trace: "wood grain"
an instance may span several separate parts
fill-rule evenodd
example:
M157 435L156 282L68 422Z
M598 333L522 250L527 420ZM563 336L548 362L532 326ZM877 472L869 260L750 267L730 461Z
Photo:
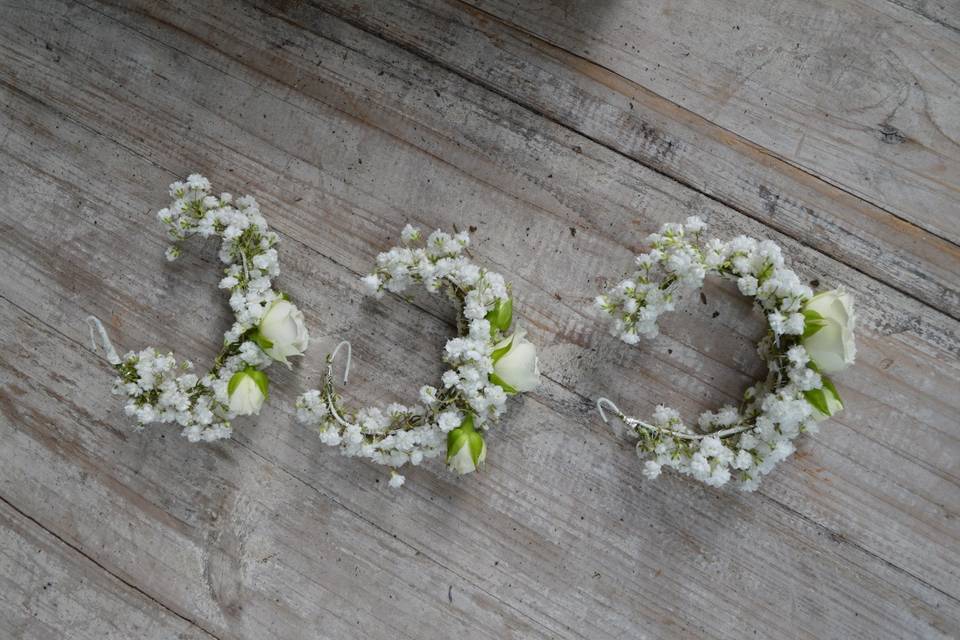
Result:
M946 0L889 0L894 4L910 10L936 23L953 30L960 31L960 4Z
M268 6L50 4L43 10L10 4L0 32L2 259L0 318L3 447L0 496L116 578L215 637L744 637L951 637L960 625L958 565L958 321L802 241L792 238L408 50L323 13ZM660 341L622 352L584 307L606 278L626 269L644 231L693 212L706 213L719 232L769 236L784 244L803 277L850 286L864 316L859 365L840 380L849 408L776 472L756 495L712 491L673 476L645 483L629 446L612 436L593 414L590 398L604 391L642 414L660 399L691 413L735 396L758 371L746 306L726 287L709 286L706 306L691 301ZM428 226L476 225L475 256L513 279L522 321L541 347L545 386L511 407L506 425L490 436L490 464L485 474L457 480L433 465L411 473L404 492L386 491L382 470L339 457L291 419L294 395L316 382L325 351L341 337L353 340L357 362L347 394L357 402L400 400L440 372L435 356L449 331L452 313L432 299L362 301L356 279L409 219ZM152 217L171 178L199 168L221 188L256 194L281 240L281 284L304 309L317 341L300 367L275 373L270 405L258 421L243 421L233 442L194 447L162 428L132 434L109 389L110 371L88 348L83 316L99 313L123 349L161 343L201 362L211 357L227 319L211 247L193 246L179 263L164 264L162 232Z
M547 117L731 207L905 292L956 318L960 317L960 247L862 200L797 167L724 128L593 62L572 54L458 2L391 3L323 2L323 8L370 32L408 48ZM297 6L281 10L286 18L307 23L323 19L317 11Z
M597 63L755 143L787 161L952 242L960 242L960 161L960 31L924 18L888 0L861 0L757 3L747 0L718 3L660 1L643 3L554 1L466 0L558 46Z
M174 615L138 590L110 576L82 554L69 547L4 501L0 501L0 618L3 622L3 637L41 639L61 637L98 640L136 638L176 638L180 640L211 637L186 620Z

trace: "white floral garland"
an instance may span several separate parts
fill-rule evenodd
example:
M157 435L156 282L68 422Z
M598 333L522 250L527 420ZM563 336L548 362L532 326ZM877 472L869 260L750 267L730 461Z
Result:
M605 397L596 403L602 418L607 422L606 408L619 417L637 439L637 454L651 456L644 464L644 475L655 479L664 466L718 487L733 479L742 490L755 491L761 478L795 450L793 441L801 432L816 432L818 421L838 412L843 405L835 388L827 376L852 364L855 355L852 298L841 290L814 294L793 271L785 267L780 247L770 240L759 241L742 235L728 242L701 240L705 224L693 216L683 224L667 224L647 238L652 250L636 257L637 272L597 298L597 307L613 318L611 332L627 344L636 344L641 336L652 338L658 334L657 318L674 307L674 294L681 290L699 290L707 274L735 280L741 293L753 298L766 318L770 330L757 346L769 369L766 379L746 389L741 407L725 406L718 412L704 412L699 419L697 432L685 425L676 410L658 404L650 424L627 416Z
M482 464L486 456L486 446L481 434L505 412L507 396L534 389L539 377L534 347L524 339L523 330L506 337L513 316L509 288L500 274L481 268L464 255L470 241L465 231L452 235L437 230L430 235L423 248L412 246L423 238L418 230L407 224L401 234L403 245L378 255L376 272L361 279L367 294L380 298L385 291L400 293L416 282L432 293L443 292L459 307L459 335L447 342L443 358L451 368L443 374L441 387L425 386L420 389L418 403L412 406L392 404L383 409L367 406L356 411L345 409L335 389L332 364L340 348L347 347L347 372L351 361L349 343L342 343L328 357L328 368L322 389L306 391L297 401L298 420L318 429L321 440L327 445L340 447L343 455L361 457L391 467L391 487L400 487L406 479L395 470L408 463L415 465L440 454L446 441L447 462L454 471L467 474Z
M263 371L274 359L288 364L288 356L302 355L309 341L300 312L272 287L271 279L279 274L276 249L278 235L270 230L253 197L243 196L234 201L230 193L212 196L209 180L194 173L184 182L174 182L170 187L171 205L157 212L159 220L168 227L168 235L176 242L165 251L167 259L173 261L182 253L177 243L193 235L222 237L219 259L227 266L219 287L230 291L230 305L236 320L224 336L224 344L210 371L201 377L194 373L191 361L177 361L172 353L161 353L152 347L118 356L99 320L91 316L91 331L98 330L110 363L118 373L113 392L128 397L124 412L136 418L138 427L151 423L176 423L183 427L182 434L192 442L209 441L230 437L232 431L231 422L236 416L257 413L268 392L268 379Z

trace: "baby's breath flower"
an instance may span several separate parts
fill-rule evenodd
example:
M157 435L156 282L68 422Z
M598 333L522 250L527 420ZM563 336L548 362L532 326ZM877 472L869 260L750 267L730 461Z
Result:
M512 319L512 302L504 278L475 264L462 253L469 243L468 234L434 231L424 240L420 231L408 224L401 233L403 245L377 255L375 272L360 279L366 294L381 297L385 291L401 294L413 284L421 284L431 292L443 291L460 305L459 335L446 342L443 359L450 368L443 373L439 387L425 386L418 391L419 403L410 408L392 405L385 411L367 407L356 411L347 410L333 387L332 368L322 390L308 391L297 400L297 416L301 422L316 427L324 443L339 447L344 455L362 457L395 469L446 453L450 467L460 473L472 472L481 464L487 452L481 432L500 419L506 408L507 395L530 390L538 383L535 349L520 330L508 335ZM390 486L401 486L404 478L393 470Z
M815 296L784 263L782 252L776 243L739 236L725 243L717 239L701 241L704 222L692 217L683 224L667 224L647 238L651 250L636 257L636 272L595 299L595 307L611 317L610 332L628 344L636 344L640 337L656 337L658 316L673 309L674 294L699 288L708 273L735 281L740 292L753 298L758 309L765 315L769 331L757 348L769 367L766 379L746 389L741 407L727 406L716 412L703 412L698 419L699 433L689 428L674 409L658 404L649 424L617 413L638 439L637 454L651 456L644 464L643 474L652 480L666 466L715 487L734 479L743 490L756 490L763 475L794 451L793 439L803 431L815 431L817 423L842 409L842 401L829 379L822 375L852 363L854 352L852 298L841 290ZM820 349L816 366L808 350L814 346ZM604 409L606 400L601 399L597 406Z
M231 207L231 194L211 195L209 180L198 174L192 174L184 181L171 183L169 193L174 202L157 213L158 220L167 227L169 236L179 241L193 235L220 235L222 239L219 255L226 268L218 287L230 291L230 306L237 320L224 335L224 345L211 370L201 377L191 372L192 364L188 361L177 362L172 354L159 354L152 348L126 354L115 366L118 376L114 386L115 392L126 395L125 413L136 418L139 427L151 422L176 423L182 427L182 435L192 442L207 442L231 436L231 421L234 417L257 412L267 394L267 379L263 371L271 362L266 345L255 333L256 322L270 305L282 296L272 288L270 279L278 274L276 235L269 231L254 199L248 195L237 199L237 208ZM181 255L181 248L175 243L166 250L167 260L174 260ZM300 344L306 345L306 333L304 329Z

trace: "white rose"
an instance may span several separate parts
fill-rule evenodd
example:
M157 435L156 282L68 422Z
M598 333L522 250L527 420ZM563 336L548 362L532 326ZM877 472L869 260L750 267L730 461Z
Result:
M229 409L238 415L247 415L258 414L268 394L268 378L263 372L252 368L246 368L234 374L228 383Z
M802 343L811 359L821 372L829 374L838 372L853 364L856 353L854 335L854 313L852 296L841 290L834 290L817 294L806 304L803 310L807 324Z
M291 356L302 356L308 345L309 338L302 313L296 306L286 300L280 299L274 301L261 318L258 328L259 336L266 340L261 345L267 355L274 359L290 366L287 358Z
M524 338L525 334L522 330L514 333L514 335L503 340L494 347L494 372L491 376L491 380L502 387L509 393L522 392L527 392L536 388L539 383L538 359L535 346Z
M460 427L453 430L448 434L447 463L450 469L461 475L471 473L481 466L486 457L486 446L482 435L476 431L473 425L473 415L467 415Z

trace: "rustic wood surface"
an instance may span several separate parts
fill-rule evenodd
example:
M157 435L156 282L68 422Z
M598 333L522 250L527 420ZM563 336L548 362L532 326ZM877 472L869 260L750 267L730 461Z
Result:
M354 0L293 1L0 0L0 541L0 638L957 638L960 627L960 4L947 0L686 1ZM732 288L714 282L673 316L662 337L628 350L607 335L588 303L607 281L626 271L646 232L691 214L704 216L719 236L743 233L778 240L803 278L853 290L860 309L858 364L837 380L848 407L751 494L711 489L672 474L646 482L631 447L600 422L591 403L601 393L641 416L663 401L691 415L735 397L762 370L753 349L762 325ZM519 318L540 348L544 385L512 404L503 426L490 435L487 470L458 480L433 463L412 471L400 492L386 488L383 468L340 457L293 420L292 400L319 380L325 354L341 338L353 341L355 362L347 397L359 404L405 399L440 373L438 353L452 328L453 312L434 299L364 299L357 281L408 220L427 228L474 227L474 256L513 280ZM113 372L90 344L84 316L98 314L121 350L164 345L199 364L211 360L228 319L213 244L193 243L175 264L163 261L165 238L152 213L165 203L167 183L198 170L220 189L255 195L281 239L281 285L305 311L315 343L293 371L271 368L273 394L259 419L240 419L232 441L192 446L169 427L133 432L110 388Z

